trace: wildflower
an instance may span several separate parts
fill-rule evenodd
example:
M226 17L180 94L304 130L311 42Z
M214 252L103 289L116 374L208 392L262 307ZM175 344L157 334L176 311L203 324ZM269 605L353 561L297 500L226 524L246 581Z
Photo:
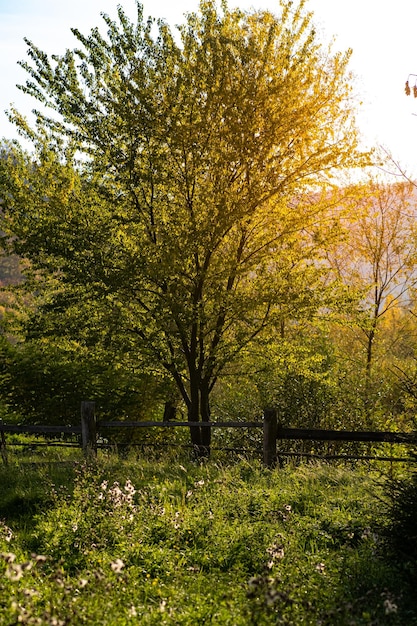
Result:
M167 601L165 600L161 600L160 605L159 603L159 608L160 612L164 612L167 604Z
M33 563L32 561L28 561L24 563L21 566L23 570L27 570L28 571L32 569Z
M398 607L396 603L391 600L391 599L388 598L384 600L383 604L385 612L386 615L394 613L397 613Z
M31 556L31 557L35 564L41 564L46 562L48 558L47 556L35 554L36 553L32 553Z
M88 580L86 579L80 579L79 582L79 586L80 588L84 588L88 584Z
M121 572L125 565L123 561L119 558L115 560L115 561L111 563L111 569L117 574L121 573Z
M197 482L195 484L196 488L198 486L204 486L205 482L204 479L202 479Z
M192 490L188 490L186 494L186 498L190 498L191 497L193 493Z
M115 507L119 507L122 506L124 499L124 495L120 487L118 482L115 482L109 492L110 497Z
M128 613L130 617L137 617L137 611L134 605L131 605L131 606Z
M281 545L273 544L272 546L267 549L267 553L269 554L271 558L270 559L267 563L267 568L271 570L273 566L276 559L280 560L284 558L284 547Z
M125 491L131 495L133 496L136 492L136 490L134 486L130 480L128 478L125 483Z
M35 596L39 595L39 594L36 590L28 588L23 590L23 595L29 598Z
M22 578L23 574L23 569L21 565L17 564L12 564L6 569L5 576L12 582L16 582L20 580Z
M16 559L16 555L12 553L0 553L0 558L1 558L7 562L5 563L13 563L15 560Z
M276 581L270 580L268 582L269 586L265 594L265 601L267 606L272 606L279 601L283 602L288 605L293 604L293 600L289 597L287 593L279 591L270 585L277 583Z
M265 599L267 606L273 606L277 601L281 599L281 595L277 590L273 589L268 589L265 595Z
M6 540L4 541L10 542L13 536L13 532L12 531L7 525L0 521L0 530L4 532L3 538Z
M289 515L292 511L292 509L291 505L287 504L283 506L282 510L279 510L278 513L284 522L288 520Z
M284 556L284 550L283 546L273 546L273 547L268 550L268 551L274 559L275 558L282 559Z
M325 572L325 564L322 562L321 562L317 564L316 565L315 569L320 573L324 574Z
M249 579L248 584L249 591L252 592L256 590L259 586L260 585L260 581L259 577L254 576Z
M365 528L362 533L361 535L361 539L365 541L370 541L374 542L374 543L378 541L378 536L376 533L372 532L370 528Z

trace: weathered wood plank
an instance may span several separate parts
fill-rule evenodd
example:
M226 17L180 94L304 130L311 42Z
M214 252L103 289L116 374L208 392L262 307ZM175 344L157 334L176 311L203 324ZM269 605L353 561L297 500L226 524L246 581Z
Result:
M278 427L277 438L280 439L318 441L331 441L374 442L411 443L417 443L417 433L404 433L385 431L356 431L334 430L310 429L304 429L282 428Z
M73 426L47 425L32 425L24 424L20 425L12 424L2 424L1 428L3 432L16 433L39 434L81 434L81 425Z

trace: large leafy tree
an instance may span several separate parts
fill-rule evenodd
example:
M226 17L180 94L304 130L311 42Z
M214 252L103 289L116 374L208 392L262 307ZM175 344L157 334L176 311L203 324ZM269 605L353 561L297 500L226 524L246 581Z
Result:
M190 422L209 421L209 395L223 369L269 325L281 319L283 309L301 312L319 304L314 295L314 285L322 285L318 250L323 239L322 220L327 205L319 200L335 169L358 164L357 143L347 54L335 53L321 46L304 3L280 2L280 15L255 11L247 13L207 0L174 33L163 21L144 20L139 2L137 22L133 24L119 7L117 22L104 15L107 35L94 28L87 37L74 29L80 48L50 58L28 41L29 62L21 63L30 76L23 89L40 101L36 126L33 130L15 110L11 117L36 148L36 157L21 155L4 204L8 232L13 235L14 249L30 259L37 279L45 269L56 285L48 304L50 310L59 305L61 312L82 303L93 310L98 333L148 355L171 375L187 407ZM192 426L192 442L201 454L210 448L210 429Z

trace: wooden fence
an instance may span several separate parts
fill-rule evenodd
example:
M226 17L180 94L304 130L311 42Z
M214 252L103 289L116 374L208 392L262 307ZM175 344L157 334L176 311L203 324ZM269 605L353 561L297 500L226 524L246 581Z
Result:
M286 452L278 449L277 442L287 440L301 441L356 442L383 443L417 445L417 432L409 433L403 433L387 431L355 431L287 428L279 425L276 410L264 410L263 421L243 422L209 422L169 421L165 422L157 421L125 422L96 421L94 402L83 402L81 406L81 423L77 426L41 425L21 425L0 423L0 448L3 462L7 464L6 433L18 433L52 435L63 434L76 435L80 436L85 456L95 456L97 452L97 440L99 433L106 433L110 430L128 429L133 430L153 428L178 428L196 426L208 428L247 429L263 429L263 462L268 467L272 467L281 461L282 457L288 456L309 457L327 459L360 459L388 461L406 461L410 458L346 455L330 454L326 455L297 452ZM73 444L63 442L55 445L69 446Z

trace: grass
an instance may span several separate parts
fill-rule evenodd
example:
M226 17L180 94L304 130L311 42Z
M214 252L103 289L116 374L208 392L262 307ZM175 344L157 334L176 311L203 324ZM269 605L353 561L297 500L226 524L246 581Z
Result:
M331 626L417 624L417 609L397 562L386 560L379 534L385 518L381 477L362 468L350 469L326 465L291 465L270 472L259 463L242 459L233 463L210 462L201 465L170 458L132 460L110 456L88 466L80 460L67 465L29 464L20 459L0 468L0 624L47 624L56 626L91 624L191 625L214 624L236 626L273 624Z

